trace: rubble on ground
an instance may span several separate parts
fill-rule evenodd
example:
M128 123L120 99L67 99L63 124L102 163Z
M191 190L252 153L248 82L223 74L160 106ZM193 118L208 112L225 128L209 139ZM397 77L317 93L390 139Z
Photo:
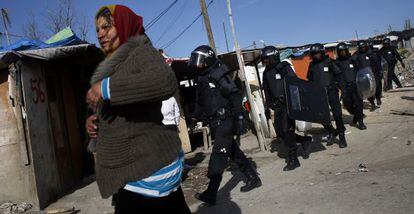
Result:
M410 86L414 85L414 50L408 51L410 50L405 50L401 52L401 56L403 59L403 61L406 66L406 68L402 68L402 67L398 62L398 65L396 67L396 73L400 81L403 86Z
M21 203L5 202L0 205L0 214L15 214L24 213L29 210L32 209L32 205L28 203L23 202Z

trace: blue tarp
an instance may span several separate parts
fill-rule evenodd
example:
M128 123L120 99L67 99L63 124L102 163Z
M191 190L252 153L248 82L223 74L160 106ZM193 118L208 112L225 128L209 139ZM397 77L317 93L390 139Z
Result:
M283 60L291 57L293 53L292 49L286 49L282 51L281 51L280 55L280 59Z
M15 43L11 45L4 47L0 50L0 52L15 51L31 50L36 49L48 48L66 46L70 45L74 45L82 43L82 40L78 38L74 33L73 35L62 40L52 43L48 44L44 42L37 40L26 39L22 39Z
M301 50L295 53L293 53L293 57L300 57L304 55L306 53L307 53L309 49L304 49L306 50Z

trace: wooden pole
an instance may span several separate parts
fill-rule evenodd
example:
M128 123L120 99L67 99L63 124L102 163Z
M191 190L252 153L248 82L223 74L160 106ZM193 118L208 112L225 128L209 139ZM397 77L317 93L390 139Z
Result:
M229 50L228 40L225 26L225 25L224 21L223 24L223 28L226 44L227 52L231 52Z
M239 45L237 39L235 29L232 12L231 7L230 0L226 0L227 2L227 6L229 17L230 22L230 26L232 31L234 43L235 48L239 66L241 76L243 81L244 81L248 98L251 107L251 111L250 113L255 129L256 129L258 141L261 151L266 151L265 140L260 124L259 123L259 117L257 113L258 112L254 103L249 83L246 79L245 70L245 65Z
M203 16L206 29L209 42L211 48L216 52L216 48L212 31L210 23L210 21L207 8L206 5L205 0L200 0L200 4L202 13Z

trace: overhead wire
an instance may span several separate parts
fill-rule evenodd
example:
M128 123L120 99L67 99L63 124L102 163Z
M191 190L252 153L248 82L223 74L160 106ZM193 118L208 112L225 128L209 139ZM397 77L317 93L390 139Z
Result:
M177 41L187 30L191 28L192 25L198 21L198 20L202 15L201 11L200 14L183 30L175 37L164 45L160 47L162 48L160 49L165 49L167 48ZM207 8L215 1L213 0L209 0L211 1L207 4Z
M168 26L161 34L154 44L157 45L158 43L166 34L175 24L181 16L182 15L185 8L187 6L188 0L186 0L184 3L177 12L175 16L168 25Z
M158 22L162 17L163 16L178 2L178 0L174 0L171 4L158 15L153 19L146 25L143 27L147 30L148 30Z

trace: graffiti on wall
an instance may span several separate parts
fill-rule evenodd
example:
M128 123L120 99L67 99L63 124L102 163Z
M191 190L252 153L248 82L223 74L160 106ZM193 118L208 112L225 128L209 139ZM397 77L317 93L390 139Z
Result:
M34 103L37 104L40 102L40 103L44 103L45 101L45 94L43 90L43 80L40 78L32 78L30 79L31 85L31 89L33 93L33 98L32 98Z

